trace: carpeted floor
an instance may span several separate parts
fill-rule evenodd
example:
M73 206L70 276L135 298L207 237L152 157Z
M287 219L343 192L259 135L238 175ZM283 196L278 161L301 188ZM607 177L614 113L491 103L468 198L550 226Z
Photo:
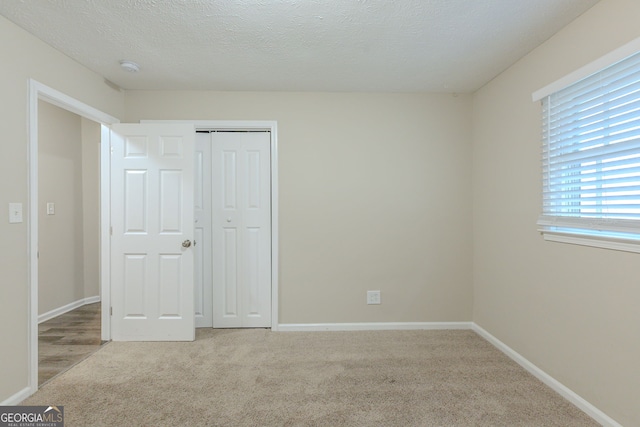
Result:
M279 333L261 329L229 330L198 329L196 341L191 343L110 343L70 370L53 379L21 404L28 405L64 405L66 426L449 426L598 426L594 421L532 376L472 331L396 331Z

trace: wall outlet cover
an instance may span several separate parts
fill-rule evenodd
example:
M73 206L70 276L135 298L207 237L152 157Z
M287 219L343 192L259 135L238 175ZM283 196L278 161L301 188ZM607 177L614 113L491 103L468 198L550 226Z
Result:
M374 305L381 304L381 292L378 290L374 291L367 291L367 304L370 305Z
M22 203L9 203L9 223L22 223L23 221L23 207Z

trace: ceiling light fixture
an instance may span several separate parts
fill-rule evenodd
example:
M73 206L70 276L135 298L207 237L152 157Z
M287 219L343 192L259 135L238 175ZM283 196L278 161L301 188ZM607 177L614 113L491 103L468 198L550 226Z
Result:
M132 61L126 60L122 60L119 62L121 67L126 71L128 72L135 73L139 71L140 69L139 65Z

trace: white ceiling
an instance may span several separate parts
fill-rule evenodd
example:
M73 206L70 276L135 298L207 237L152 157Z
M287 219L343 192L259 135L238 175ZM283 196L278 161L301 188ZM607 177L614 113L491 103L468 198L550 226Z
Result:
M470 92L479 88L595 4L596 0L0 0L0 14L87 67L125 89L168 89L284 91ZM121 59L136 61L142 69L138 74L127 73L118 66Z

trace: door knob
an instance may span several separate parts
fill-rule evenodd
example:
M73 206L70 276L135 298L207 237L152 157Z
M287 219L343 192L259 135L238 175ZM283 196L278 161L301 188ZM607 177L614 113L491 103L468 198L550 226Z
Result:
M191 246L191 242L190 240L186 240L182 242L182 247L187 248L189 248Z

